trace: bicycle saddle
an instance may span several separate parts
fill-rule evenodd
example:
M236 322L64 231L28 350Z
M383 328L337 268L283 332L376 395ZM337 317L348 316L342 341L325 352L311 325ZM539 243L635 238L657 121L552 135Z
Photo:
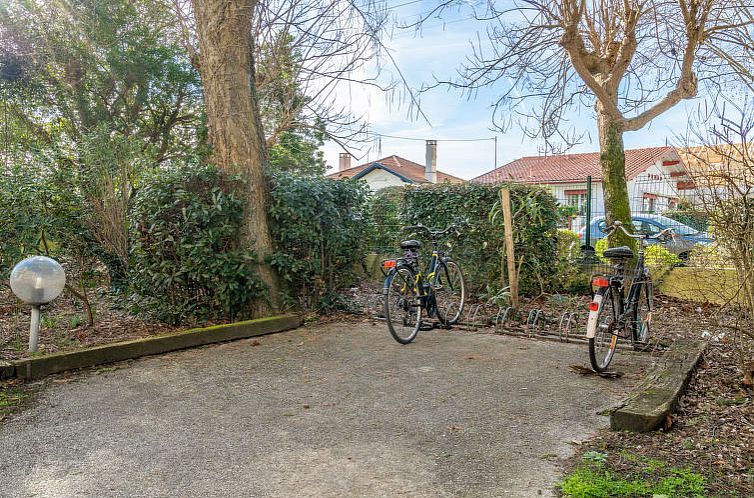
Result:
M607 249L603 252L603 256L608 259L631 259L635 256L631 248L627 246L620 246L613 248Z
M400 243L400 248L403 249L408 249L412 250L417 249L420 247L420 242L417 240L405 240Z

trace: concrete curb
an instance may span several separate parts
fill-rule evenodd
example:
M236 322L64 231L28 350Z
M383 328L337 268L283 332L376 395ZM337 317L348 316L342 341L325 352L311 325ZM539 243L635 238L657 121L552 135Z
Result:
M707 346L707 341L693 342L678 341L672 345L653 370L649 372L646 378L628 398L612 412L610 418L612 430L627 430L635 432L650 432L664 425L668 417L676 407L678 402L686 387L694 370Z
M15 377L28 380L40 378L52 374L70 370L142 357L210 344L258 336L292 329L301 325L301 318L294 315L283 315L252 320L224 325L192 329L139 339L103 345L75 351L56 353L38 357L21 359L0 365L0 378Z

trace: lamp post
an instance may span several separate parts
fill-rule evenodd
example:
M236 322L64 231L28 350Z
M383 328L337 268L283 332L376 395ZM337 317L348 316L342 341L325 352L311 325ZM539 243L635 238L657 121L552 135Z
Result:
M13 292L19 299L32 306L30 331L29 352L35 352L38 348L40 321L40 306L50 302L59 296L64 288L66 279L64 270L58 262L45 256L33 256L18 263L13 269L10 276L10 285Z

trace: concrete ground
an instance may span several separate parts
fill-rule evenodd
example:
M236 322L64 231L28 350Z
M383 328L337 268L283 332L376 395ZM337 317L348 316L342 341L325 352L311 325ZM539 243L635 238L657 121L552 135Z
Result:
M567 365L588 363L585 346L458 331L422 331L414 343L403 347L391 339L383 324L354 323L311 327L274 335L144 359L122 368L75 375L71 382L53 381L28 409L0 425L0 497L216 497L244 496L319 497L336 496L481 497L500 496L521 497L550 496L558 475L558 459L571 454L573 444L609 423L598 412L616 402L638 379L649 358L620 351L614 366L628 374L619 380L577 375Z

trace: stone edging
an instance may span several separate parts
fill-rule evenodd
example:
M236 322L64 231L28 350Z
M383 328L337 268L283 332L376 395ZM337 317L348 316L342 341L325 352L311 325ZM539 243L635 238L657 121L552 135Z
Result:
M707 346L707 341L697 342L677 341L669 349L663 357L658 360L658 364L648 373L645 379L623 403L614 409L610 416L611 429L616 430L627 430L635 432L650 432L665 425L668 417L677 406L678 401L686 388L693 372Z
M17 378L30 380L65 371L131 359L210 344L263 335L292 329L301 325L301 317L293 315L282 315L211 327L191 329L133 340L102 345L80 350L64 352L0 363L0 379Z

